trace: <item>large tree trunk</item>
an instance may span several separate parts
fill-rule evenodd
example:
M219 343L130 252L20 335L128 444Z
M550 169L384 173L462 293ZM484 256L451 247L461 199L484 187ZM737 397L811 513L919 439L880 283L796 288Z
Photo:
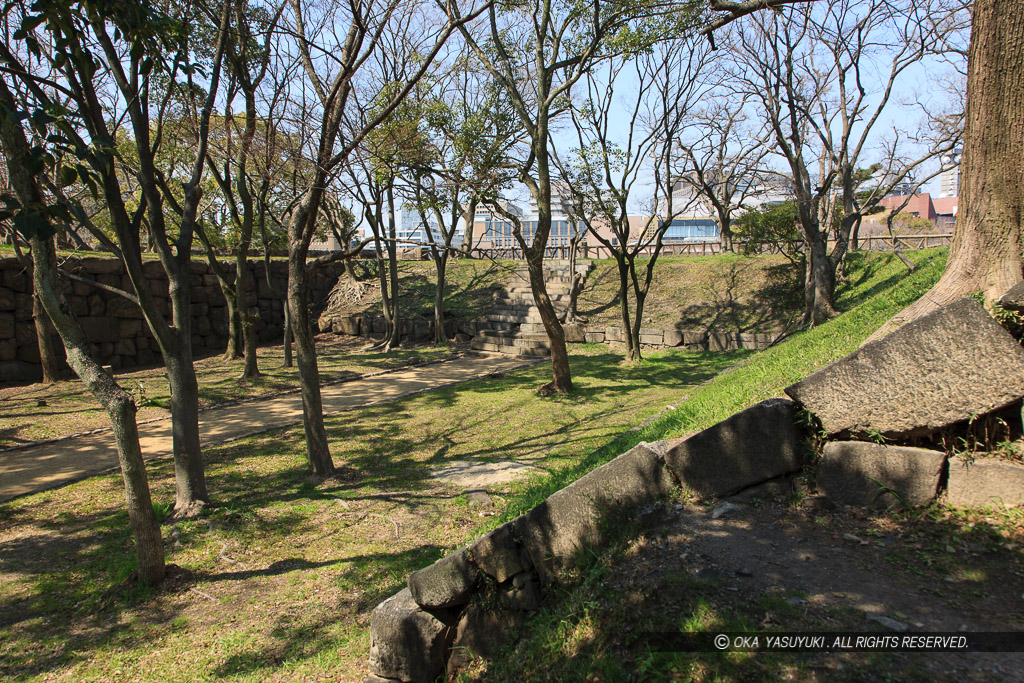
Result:
M291 248L289 257L288 298L292 331L298 363L303 410L303 418L309 464L313 473L320 477L332 477L335 469L329 448L324 424L319 376L315 346L308 307L308 274L303 250Z
M872 335L872 339L882 336L901 325L980 289L990 306L1022 280L1022 246L1021 223L1024 216L1024 2L1001 0L975 0L968 61L967 103L961 172L959 211L945 271L937 284L918 301L902 311Z

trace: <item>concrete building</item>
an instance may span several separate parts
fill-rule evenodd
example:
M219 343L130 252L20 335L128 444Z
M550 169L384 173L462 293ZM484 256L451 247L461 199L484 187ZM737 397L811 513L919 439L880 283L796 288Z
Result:
M950 155L945 155L940 159L943 165L953 164L953 166L940 174L940 192L938 196L940 198L958 197L959 193L960 169L960 162L962 154L962 149L957 149Z

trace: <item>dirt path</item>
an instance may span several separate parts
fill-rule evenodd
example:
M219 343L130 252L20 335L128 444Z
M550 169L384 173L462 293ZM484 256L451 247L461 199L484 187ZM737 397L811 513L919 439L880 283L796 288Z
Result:
M0 454L0 502L24 495L61 486L118 467L112 434L106 432L47 443ZM505 372L537 361L497 355L472 354L445 362L410 368L353 381L322 387L324 414L342 412L473 379L496 372ZM296 393L200 412L201 437L204 444L217 443L299 423L302 419L301 399ZM167 419L138 426L142 451L147 458L169 456L171 452L171 422Z

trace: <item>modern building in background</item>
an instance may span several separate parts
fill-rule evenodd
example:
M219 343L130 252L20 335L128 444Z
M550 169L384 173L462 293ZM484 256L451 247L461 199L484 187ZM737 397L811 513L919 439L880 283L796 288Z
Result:
M953 164L953 166L940 174L940 191L938 197L943 198L958 197L959 193L960 173L960 164L962 153L962 149L957 148L952 155L944 155L941 159L941 164L946 165Z

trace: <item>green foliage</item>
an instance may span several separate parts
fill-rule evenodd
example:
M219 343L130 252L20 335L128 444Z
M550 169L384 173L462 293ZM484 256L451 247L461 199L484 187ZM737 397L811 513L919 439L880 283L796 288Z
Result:
M790 259L796 259L800 250L801 233L798 226L796 204L792 200L772 206L751 209L740 216L733 222L733 231L736 238L742 242L743 252L747 254L760 253L767 246L777 248Z

